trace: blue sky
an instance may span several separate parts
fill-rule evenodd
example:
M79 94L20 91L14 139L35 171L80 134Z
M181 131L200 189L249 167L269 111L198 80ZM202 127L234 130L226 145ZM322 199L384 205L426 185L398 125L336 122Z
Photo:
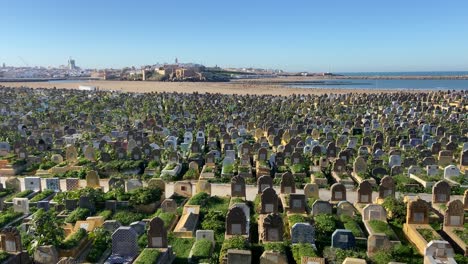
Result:
M267 1L245 0L227 1L222 0L134 1L81 0L77 1L50 0L32 1L12 0L0 0L0 17L2 22L0 38L0 61L10 65L23 66L22 58L30 65L57 66L65 63L70 55L76 60L78 66L93 68L135 66L160 62L172 62L176 56L183 62L198 62L209 66L278 68L293 71L331 71L336 72L359 71L435 71L468 70L468 0L337 0L315 1L309 0Z

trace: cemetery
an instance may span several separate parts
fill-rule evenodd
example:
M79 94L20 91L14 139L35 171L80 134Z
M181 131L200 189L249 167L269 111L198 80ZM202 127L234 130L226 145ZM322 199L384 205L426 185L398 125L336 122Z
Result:
M0 87L0 257L1 263L222 263L229 264L262 263L340 263L468 263L468 95L465 91L412 93L295 95L291 96L160 93L141 94L106 91L88 91Z

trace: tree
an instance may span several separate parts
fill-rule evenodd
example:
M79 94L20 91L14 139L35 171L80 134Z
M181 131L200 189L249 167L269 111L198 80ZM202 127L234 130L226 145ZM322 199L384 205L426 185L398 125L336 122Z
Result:
M33 225L35 232L35 238L38 246L49 245L58 246L65 236L64 230L62 228L59 224L56 218L51 210L45 212L43 209L39 209L34 215L33 220Z

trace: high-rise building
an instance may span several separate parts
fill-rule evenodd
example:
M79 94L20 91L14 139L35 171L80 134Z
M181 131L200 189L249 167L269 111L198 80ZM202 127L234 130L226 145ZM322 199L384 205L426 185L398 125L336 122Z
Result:
M3 68L6 68L6 64L4 62L2 65Z
M70 58L69 58L68 62L68 66L69 70L74 70L76 69L75 60L74 60Z

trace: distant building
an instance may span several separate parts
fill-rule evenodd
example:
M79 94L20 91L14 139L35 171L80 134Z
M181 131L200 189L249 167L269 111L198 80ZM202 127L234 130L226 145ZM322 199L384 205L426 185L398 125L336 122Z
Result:
M6 68L6 64L4 62L2 65L3 68Z
M70 58L69 57L68 64L68 69L70 70L74 70L76 69L75 60L74 60Z
M96 91L97 89L97 87L95 86L82 86L80 85L78 89L84 91Z

